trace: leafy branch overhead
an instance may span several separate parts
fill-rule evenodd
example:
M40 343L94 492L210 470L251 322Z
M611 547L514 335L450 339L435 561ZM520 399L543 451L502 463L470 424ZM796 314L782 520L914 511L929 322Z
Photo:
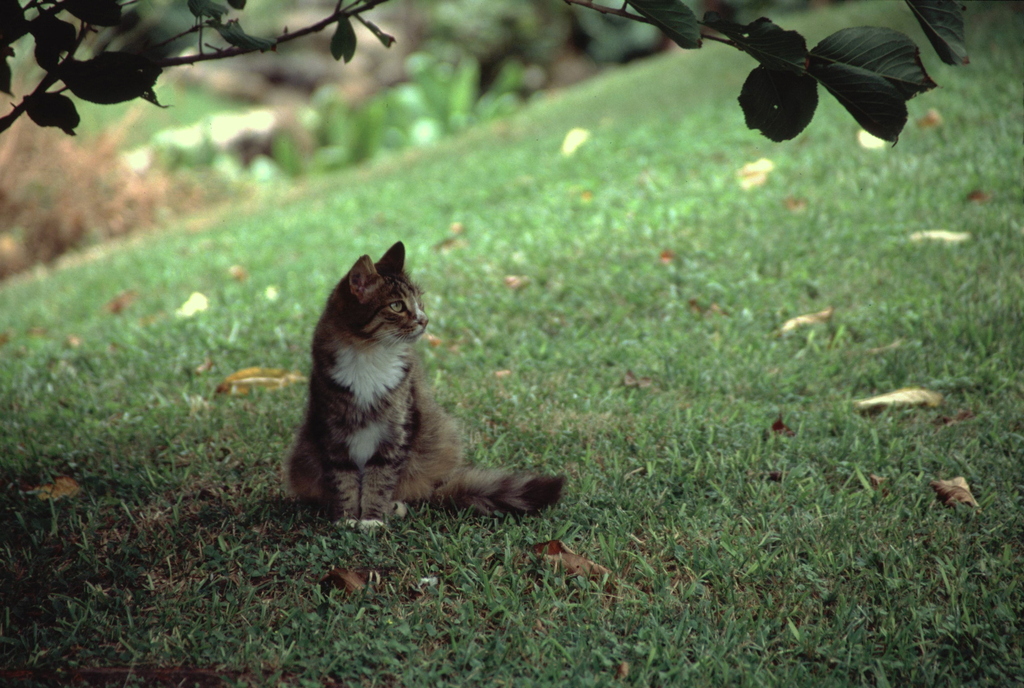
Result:
M864 129L878 138L895 143L907 120L906 101L936 86L921 62L919 49L909 37L890 28L854 27L840 30L809 49L803 35L781 28L765 17L743 26L709 11L700 21L682 0L634 0L620 8L596 4L590 0L563 0L569 4L654 25L683 49L699 49L707 39L744 51L759 63L747 77L738 99L748 127L779 143L796 137L811 122L817 107L819 85L838 100ZM269 38L248 35L239 18L228 15L244 10L247 0L186 0L195 24L176 38L196 34L196 52L182 56L158 59L135 53L103 51L85 60L81 54L89 51L89 37L99 27L117 26L124 20L119 0L40 0L21 5L20 0L0 0L0 91L13 96L10 62L16 41L30 34L34 41L34 60L45 73L31 93L24 94L12 110L0 119L0 133L24 113L39 126L55 126L72 135L80 120L74 102L65 92L85 101L107 104L142 98L159 106L153 89L164 68L276 49L277 45L334 27L329 51L336 60L350 62L358 46L352 20L360 22L388 48L395 40L362 15L388 0L357 0L347 5L341 2L323 19L304 28ZM955 0L905 0L942 61L953 66L968 63L962 5ZM204 43L203 29L216 31L225 47L211 47Z

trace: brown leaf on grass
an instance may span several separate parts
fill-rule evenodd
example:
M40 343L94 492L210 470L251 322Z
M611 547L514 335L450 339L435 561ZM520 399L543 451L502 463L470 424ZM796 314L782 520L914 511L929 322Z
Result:
M112 314L119 314L137 300L139 294L134 290L126 290L116 296L104 305L104 310Z
M925 115L918 119L916 121L917 126L922 129L936 128L943 124L943 119L939 111L931 107Z
M865 352L871 355L875 355L897 349L901 347L904 341L902 338L898 338L889 344L884 346L869 349Z
M496 378L501 379L508 377L512 375L512 370L500 370L493 373Z
M428 345L435 348L440 346L443 342L442 343L442 339L432 334L428 333L424 335L424 339L427 341Z
M719 315L728 317L729 313L724 309L720 307L717 303L713 302L707 307L702 306L697 298L691 298L688 302L689 307L692 312L699 315Z
M236 372L228 376L216 389L216 393L220 394L241 395L248 394L252 387L261 387L273 389L281 388L294 383L306 381L306 377L297 372L280 369L273 369L257 367L251 367Z
M868 478L872 488L877 489L887 478L873 474L869 474Z
M805 211L809 205L807 199L790 196L784 199L785 206L790 212L799 213Z
M75 496L80 491L80 487L74 479L68 476L58 476L52 484L42 485L30 491L30 493L35 494L38 499L55 501L63 498Z
M464 239L457 236L452 236L434 244L433 249L438 252L445 253L450 251L467 247L470 244Z
M66 339L67 345L71 348L77 348L81 346L82 342L81 338L75 335L68 335Z
M449 226L449 231L454 235L458 235L463 233L465 229L463 222L454 222Z
M772 433L787 436L795 436L796 433L783 422L781 412L776 421L772 424L771 429Z
M828 322L832 317L835 310L833 306L829 307L819 312L801 315L787 320L781 327L779 331L781 333L789 332L799 327L815 324Z
M11 340L11 336L9 332L0 332L0 348L6 344Z
M768 472L765 476L766 479L773 482L782 482L784 476L784 472L779 470L775 470Z
M557 539L534 545L534 552L541 555L556 569L563 569L567 575L579 575L597 578L607 574L611 574L610 570L573 552Z
M652 386L653 382L651 377L643 377L637 378L631 370L627 370L623 378L623 385L627 387L647 388Z
M242 282L248 279L248 272L241 266L236 264L229 267L228 270L230 276L237 281Z
M628 662L622 662L616 667L615 678L618 679L623 679L627 678L629 674L630 666Z
M319 582L323 586L329 586L342 591L350 593L356 592L364 588L368 581L368 577L365 571L341 568L334 568L326 574L326 576Z
M902 407L917 406L938 407L943 401L943 396L939 393L921 388L902 388L892 392L868 398L853 401L855 409L862 412L870 412L892 407Z
M954 417L940 416L935 420L935 424L939 426L948 426L960 423L974 418L975 414L969 410L965 409L961 409Z
M204 362L195 368L195 373L202 374L207 372L212 369L214 363L211 358L206 358Z
M978 504L972 494L969 486L964 478L960 476L947 481L943 480L936 480L929 483L930 487L936 492L937 499L945 505L952 507L959 503L964 503L978 508Z
M669 249L665 249L660 253L659 258L660 262L666 265L670 264L674 260L676 256L675 252Z
M988 202L992 198L991 194L979 189L975 189L968 194L966 198L968 201L980 204Z
M504 284L509 288L513 290L517 290L526 286L530 281L529 277L523 276L509 275L504 278Z

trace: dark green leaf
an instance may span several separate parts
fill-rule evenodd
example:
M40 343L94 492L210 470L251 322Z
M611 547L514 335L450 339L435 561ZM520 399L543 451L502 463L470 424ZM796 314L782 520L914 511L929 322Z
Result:
M768 19L761 18L747 25L741 25L737 23L721 19L717 13L711 12L705 14L702 24L725 35L769 70L786 70L802 76L805 72L807 57L807 49L804 37L797 32L783 30Z
M331 39L330 48L331 53L335 60L339 60L344 59L345 63L349 62L352 58L355 52L357 40L355 32L348 17L341 17L337 23L335 32Z
M904 34L887 28L867 27L857 27L841 30L829 36L812 49L811 53L817 59L854 66L880 75L896 88L905 100L937 86L924 69L917 46Z
M0 47L8 45L29 32L29 23L25 18L23 9L17 0L0 0Z
M190 11L196 18L200 18L206 17L218 20L229 11L226 7L211 0L188 0L187 4Z
M116 0L65 0L62 8L85 23L97 26L117 26L121 20L121 7Z
M701 40L698 22L696 17L690 9L680 0L631 0L629 4L643 16L660 29L672 40L681 47L687 49L701 48Z
M148 59L142 56L124 52L105 52L88 61L67 60L61 67L59 76L75 96L87 101L102 104L109 104L122 102L149 94L162 70Z
M370 21L365 19L360 16L359 19L378 39L386 48L390 48L395 42L395 38L381 30L377 25Z
M42 127L57 127L63 130L67 135L75 135L74 129L80 124L80 117L73 102L65 96L58 94L42 93L29 97L26 102L26 114L38 125Z
M862 68L844 64L827 62L816 59L813 50L808 72L816 79L846 108L861 126L875 137L895 143L907 120L905 100L896 88L883 77Z
M0 59L0 91L9 95L12 95L11 84L12 75L10 66L7 62L6 58Z
M906 0L936 52L944 63L956 66L970 63L966 47L965 30L963 14L965 7L955 0Z
M77 40L77 31L72 24L59 20L51 14L41 14L29 23L29 31L35 39L35 55L36 61L42 69L50 70L56 67L60 58L60 54L74 50Z
M799 76L790 71L772 70L759 66L750 73L741 91L739 102L744 113L747 127L758 130L772 141L779 142L795 138L812 120L818 102L817 83L814 78L808 75Z
M227 0L229 5L233 8L237 10L243 10L246 5L246 0Z
M140 98L155 105L160 108L165 109L170 106L165 106L161 104L158 100L154 90L150 88L141 93L139 97Z
M226 24L214 23L212 25L229 44L248 50L258 50L262 52L268 50L273 49L276 44L276 40L260 38L249 35L244 32L237 20L230 20Z

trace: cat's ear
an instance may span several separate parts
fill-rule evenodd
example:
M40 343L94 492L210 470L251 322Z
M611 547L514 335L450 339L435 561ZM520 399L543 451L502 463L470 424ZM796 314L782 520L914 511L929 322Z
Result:
M379 272L393 274L398 274L403 273L405 256L405 248L402 242L398 241L391 247L377 263L376 267Z
M371 297L379 282L379 276L369 255L363 255L349 272L349 286L352 294L357 298L359 302L365 304Z

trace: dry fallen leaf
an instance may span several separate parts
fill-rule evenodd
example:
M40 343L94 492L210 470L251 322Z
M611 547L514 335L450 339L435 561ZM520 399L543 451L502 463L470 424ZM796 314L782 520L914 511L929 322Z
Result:
M964 421L975 418L975 414L969 410L963 409L954 416L953 417L941 416L935 420L935 424L941 426L947 426L957 424Z
M784 201L785 205L788 210L795 213L802 212L806 210L808 206L808 202L806 199L789 196Z
M204 362L195 368L195 372L198 374L202 374L211 370L214 364L212 358L206 358Z
M578 128L573 128L566 134L561 147L561 151L562 155L568 157L574 155L577 150L590 138L591 134L589 130Z
M367 576L362 572L356 570L340 568L334 568L320 581L321 585L328 585L336 589L351 593L359 591L365 587L367 583Z
M783 471L778 470L774 470L765 474L765 478L770 481L775 482L781 482L785 475Z
M935 241L949 243L960 243L969 240L972 235L968 232L954 232L946 230L926 230L912 233L909 238L912 242Z
M238 265L233 265L229 267L228 271L231 277L237 281L241 282L245 281L248 277L248 272L242 266Z
M874 411L889 407L920 406L937 407L943 402L943 396L939 393L921 388L902 388L889 393L853 401L854 408L859 411Z
M885 148L888 143L884 140L876 137L864 130L859 130L857 138L860 146L866 149L875 150Z
M438 252L445 253L453 250L467 247L469 244L465 239L456 236L454 237L449 237L433 245L433 249Z
M626 387L649 388L652 384L652 378L648 377L643 377L637 378L631 370L627 370L623 378L623 383Z
M629 670L630 666L628 662L622 662L616 667L615 678L618 679L623 679L627 678L629 674Z
M450 226L449 230L452 234L457 235L463 233L465 228L463 222L453 222Z
M184 318L193 316L197 313L207 310L209 306L209 302L206 296L198 292L193 292L183 305L176 310L176 316Z
M877 489L887 478L873 474L869 474L869 481L872 487Z
M978 504L971 492L969 486L964 478L960 476L947 481L945 480L936 480L929 483L932 488L936 493L937 499L947 506L953 507L958 503L964 503L978 508Z
M748 190L754 187L760 186L766 183L769 173L775 169L774 163L770 160L766 158L762 158L754 162L748 163L738 170L736 174L742 189Z
M494 372L494 376L499 379L502 379L511 376L512 372L511 370L500 370Z
M788 332L802 326L828 322L832 317L834 313L834 307L831 306L821 311L814 313L801 315L790 319L785 322L780 329L780 333Z
M660 252L659 259L662 264L668 265L675 259L676 255L672 250L667 249Z
M898 338L889 344L884 346L872 348L867 350L866 353L873 355L883 353L900 348L902 345L904 340L902 338Z
M138 299L138 293L134 290L126 290L113 298L104 306L104 310L112 314L119 314Z
M935 108L930 108L927 113L916 121L917 126L922 129L935 128L941 126L943 123L943 119L940 113Z
M11 339L11 334L8 332L0 332L0 346L7 344Z
M509 289L517 290L526 286L530 282L529 277L523 276L509 275L504 278L504 283Z
M967 200L979 204L988 202L992 198L991 194L979 189L977 189L970 192L967 196Z
M434 347L439 347L443 343L441 338L429 333L424 334L424 338L427 342L429 346Z
M776 434L780 434L786 436L795 436L796 433L783 422L781 412L776 421L771 425L771 431Z
M81 338L75 335L68 335L66 339L67 345L72 348L77 348L81 346L82 342Z
M547 542L536 544L533 551L540 554L557 569L562 568L569 575L582 575L592 577L599 577L611 573L609 569L574 553L559 540L552 540Z
M307 379L301 373L279 369L271 369L256 367L252 367L235 372L224 379L216 389L216 393L226 393L232 395L247 395L252 387L261 387L274 389L283 387L298 382L302 382Z
M75 496L81 490L78 484L73 478L66 476L58 476L52 484L42 485L30 491L30 493L35 494L39 500L50 500L55 501L63 498Z

